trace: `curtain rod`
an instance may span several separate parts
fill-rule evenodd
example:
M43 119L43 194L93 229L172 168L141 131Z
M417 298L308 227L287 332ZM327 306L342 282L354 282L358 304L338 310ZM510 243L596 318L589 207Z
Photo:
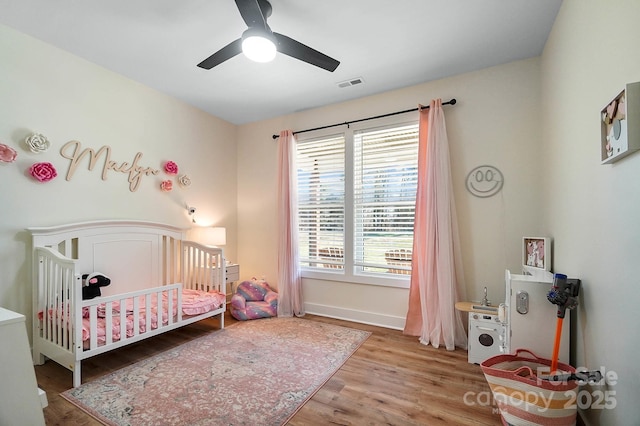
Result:
M417 111L421 109L429 109L429 105L426 106L394 112L376 116L340 123L329 125L298 131L293 132L293 135L307 132L345 125L349 126L350 124L376 119L387 117L410 112ZM454 98L447 102L443 102L442 105L455 105L458 101ZM279 135L271 135L274 140L279 138Z

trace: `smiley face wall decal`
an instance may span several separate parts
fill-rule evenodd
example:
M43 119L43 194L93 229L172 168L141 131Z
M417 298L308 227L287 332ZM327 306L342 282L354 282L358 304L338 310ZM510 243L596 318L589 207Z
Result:
M468 191L474 196L482 198L488 198L498 193L502 189L504 181L502 173L495 167L487 165L483 165L475 168L468 173L466 180L466 186Z

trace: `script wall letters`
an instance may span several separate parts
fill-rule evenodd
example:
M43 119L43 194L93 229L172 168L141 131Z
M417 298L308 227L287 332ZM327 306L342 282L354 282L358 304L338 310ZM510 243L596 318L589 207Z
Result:
M104 156L104 162L102 166L101 180L106 180L109 171L113 171L128 174L129 190L134 193L138 188L143 176L157 175L160 170L149 167L140 166L139 163L143 154L139 151L135 156L132 163L124 162L119 163L115 161L111 160L111 147L106 145L95 151L89 147L83 150L79 141L68 141L60 150L61 155L65 158L70 160L69 168L66 177L67 182L71 180L78 166L83 159L88 156L88 170L93 171L101 156Z

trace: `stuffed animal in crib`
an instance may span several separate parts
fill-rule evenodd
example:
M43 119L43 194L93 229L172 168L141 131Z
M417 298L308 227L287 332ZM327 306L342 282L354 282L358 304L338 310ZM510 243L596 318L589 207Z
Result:
M110 285L111 281L110 278L103 274L98 272L95 272L90 274L83 274L82 277L83 282L82 293L82 299L85 300L92 299L96 297L101 296L101 292L100 288Z

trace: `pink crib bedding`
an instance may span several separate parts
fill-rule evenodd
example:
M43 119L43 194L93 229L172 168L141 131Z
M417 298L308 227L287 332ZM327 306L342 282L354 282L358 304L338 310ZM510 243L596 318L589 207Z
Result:
M187 316L193 316L203 314L221 308L227 297L222 293L215 291L206 292L188 289L182 289L182 315ZM143 333L147 331L147 324L146 311L151 313L150 325L152 330L158 328L158 317L159 307L161 307L160 317L163 325L167 325L169 321L168 306L169 292L165 291L162 294L162 303L158 303L156 294L151 294L151 305L149 309L145 309L146 305L146 299L143 295L138 298L139 313L138 318L138 332ZM103 303L97 306L97 336L98 346L104 345L106 341L106 314L107 304ZM111 303L112 317L112 341L119 341L121 337L121 307L119 301L115 301ZM134 298L128 298L125 305L126 314L126 336L131 338L134 334ZM82 327L82 339L86 350L88 347L91 334L90 309L86 306L83 310ZM177 314L177 299L176 290L173 290L173 307L171 315L175 318ZM52 310L49 311L50 318L54 317ZM41 321L43 316L41 311L38 316Z
M208 292L186 289L182 289L182 309L183 315L190 316L199 315L220 308L227 297L223 294L215 291ZM151 312L151 330L156 329L158 325L158 299L154 293L151 298L151 309L144 309L147 301L143 295L138 299L140 310L138 325L139 334L147 331L147 323L145 311ZM98 345L106 343L106 321L105 316L106 304L98 305L97 331ZM120 307L119 302L112 302L112 331L113 341L119 341L121 336ZM134 306L133 299L127 299L126 314L126 336L131 338L134 334L134 317L133 312ZM83 313L83 323L82 336L84 342L90 339L90 321L88 308L84 308ZM168 292L162 292L162 308L161 317L163 326L169 323L168 309ZM177 299L174 293L172 317L177 314Z

